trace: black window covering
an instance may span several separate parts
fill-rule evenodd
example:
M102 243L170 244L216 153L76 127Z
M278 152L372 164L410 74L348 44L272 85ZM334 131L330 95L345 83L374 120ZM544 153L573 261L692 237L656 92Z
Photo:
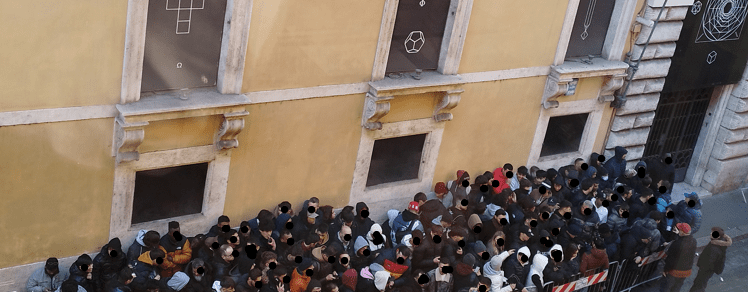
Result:
M585 57L590 55L597 56L601 56L603 46L611 19L613 9L615 5L616 0L581 0L579 4L566 55L567 59L572 58Z
M417 69L428 70L437 70L439 57L451 0L400 0L398 7L386 70L387 73L400 72L411 72Z

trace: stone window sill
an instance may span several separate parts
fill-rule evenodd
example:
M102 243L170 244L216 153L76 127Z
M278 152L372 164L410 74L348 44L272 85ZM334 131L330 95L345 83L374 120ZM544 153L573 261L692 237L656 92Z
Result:
M614 100L613 93L622 87L629 65L620 61L612 61L596 57L594 58L570 59L560 65L551 67L551 71L548 77L542 100L542 105L546 109L559 107L559 103L556 99L562 95L571 95L575 94L577 80L582 78L603 77L607 79L603 85L598 100L601 102L608 102Z

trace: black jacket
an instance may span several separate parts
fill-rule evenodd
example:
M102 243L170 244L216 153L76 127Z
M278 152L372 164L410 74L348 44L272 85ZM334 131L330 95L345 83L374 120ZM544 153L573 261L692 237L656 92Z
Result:
M693 264L697 243L693 236L688 235L686 236L680 236L680 238L674 241L666 253L665 264L664 271L677 270L683 271L690 270Z
M94 280L99 290L100 291L104 290L106 284L113 279L116 281L117 275L127 264L127 258L120 248L115 250L116 254L115 258L111 256L108 251L110 244L115 242L121 246L118 238L113 238L110 242L102 247L99 254L94 258L93 262L94 268L92 274Z
M721 274L724 268L726 256L726 248L730 245L732 241L718 240L712 239L700 255L698 260L697 265L700 269L712 271L717 274Z
M514 254L510 255L508 259L503 263L502 268L504 272L504 277L507 278L511 277L512 275L516 275L519 279L522 284L526 283L526 278L530 270L529 258L527 264L523 266L517 258L517 253L515 252Z

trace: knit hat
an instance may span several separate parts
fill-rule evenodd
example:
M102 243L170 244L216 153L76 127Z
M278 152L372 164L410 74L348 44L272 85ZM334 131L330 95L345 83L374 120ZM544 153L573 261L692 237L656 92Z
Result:
M463 257L462 262L472 267L475 266L476 261L475 256L474 256L471 254L467 254Z
M176 272L167 283L168 286L172 289L177 290L175 291L180 291L186 286L190 279L189 276L182 272Z
M465 172L465 170L458 170L457 173L456 172L458 178L461 178Z
M689 224L685 223L677 223L676 226L680 231L687 235L690 234L691 230L691 228Z
M343 273L342 280L343 285L353 290L355 290L357 283L357 279L358 275L355 269L348 269Z
M497 271L499 271L502 267L502 260L500 256L496 255L491 258L490 263L491 268Z
M375 273L374 278L375 287L379 290L384 290L386 287L390 276L389 272L385 271L379 271Z
M411 201L408 206L408 210L410 210L417 213L419 210L419 206L418 202L412 201Z
M445 183L443 182L437 182L434 189L435 193L447 193L448 191L448 190Z

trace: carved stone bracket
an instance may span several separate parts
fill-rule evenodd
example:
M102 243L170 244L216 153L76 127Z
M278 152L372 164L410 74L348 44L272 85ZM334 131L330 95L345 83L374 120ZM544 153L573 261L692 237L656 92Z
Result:
M556 108L559 106L559 102L556 100L559 96L567 94L569 87L569 83L573 81L573 78L562 77L552 72L548 77L545 87L542 100L543 109Z
M367 93L364 108L362 126L369 130L382 130L382 123L378 121L390 111L390 105L389 101L393 99L393 96L379 97L371 93Z
M237 148L239 145L237 137L244 128L244 117L249 114L246 110L241 112L223 113L224 119L218 131L215 136L214 143L218 151L233 148Z
M449 121L453 119L453 115L449 111L457 106L461 99L461 94L465 91L461 89L451 90L445 92L441 100L435 108L433 117L436 122ZM442 113L438 113L443 110L447 112Z
M116 158L116 163L139 160L139 153L137 149L144 139L144 127L148 125L148 122L126 122L122 116L118 116L115 120L115 126L113 154Z
M627 77L627 74L617 74L607 78L601 89L600 96L599 94L598 101L602 103L611 102L615 100L614 93L624 85L625 78Z

